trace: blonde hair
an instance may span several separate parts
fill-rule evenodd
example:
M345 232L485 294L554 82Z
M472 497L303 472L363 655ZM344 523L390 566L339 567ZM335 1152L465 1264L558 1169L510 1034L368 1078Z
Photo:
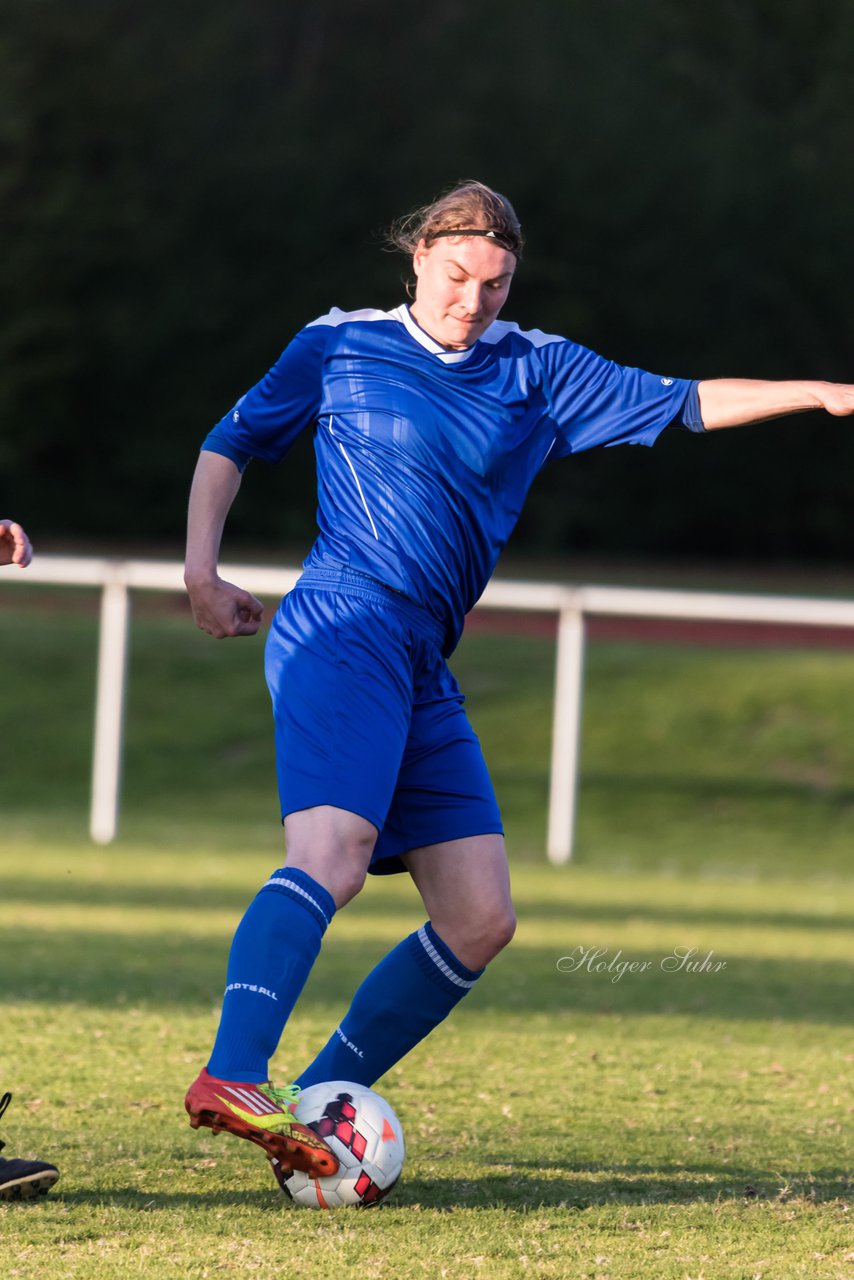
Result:
M463 236L467 230L489 232L499 244L520 259L524 242L518 217L508 199L479 181L468 180L458 184L430 203L396 220L388 232L388 245L409 255L413 255L422 239L427 247L439 235L458 230Z

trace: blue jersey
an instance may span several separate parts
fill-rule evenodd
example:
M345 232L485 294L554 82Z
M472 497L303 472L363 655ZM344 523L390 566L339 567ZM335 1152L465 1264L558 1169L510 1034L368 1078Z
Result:
M301 431L314 427L318 482L318 536L305 565L348 566L404 594L437 618L445 633L447 654L456 645L466 614L478 600L511 533L534 478L547 461L601 445L652 444L664 428L680 418L687 402L696 406L696 383L620 366L564 338L496 320L470 349L448 352L421 329L405 305L390 312L334 310L299 332L264 378L246 394L210 434L203 447L226 455L242 466L248 456L278 463Z

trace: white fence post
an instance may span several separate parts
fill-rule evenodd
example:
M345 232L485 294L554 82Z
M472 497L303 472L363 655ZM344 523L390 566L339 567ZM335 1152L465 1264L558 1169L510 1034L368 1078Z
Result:
M584 616L580 607L565 607L560 610L557 645L547 841L548 860L555 865L563 865L571 859L573 847L578 783L584 656Z
M118 579L104 583L101 605L90 824L90 834L93 842L104 845L112 842L117 832L121 777L127 656L129 605L129 592L125 581Z

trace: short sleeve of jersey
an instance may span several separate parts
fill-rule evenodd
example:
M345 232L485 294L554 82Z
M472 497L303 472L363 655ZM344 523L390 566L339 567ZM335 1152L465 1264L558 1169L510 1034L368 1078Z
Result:
M322 361L331 328L322 324L314 324L298 333L265 376L240 399L233 408L216 426L201 447L237 460L249 457L271 462L280 461L302 431L315 423L320 409Z
M693 384L690 380L659 376L635 368L622 366L568 340L557 340L545 345L540 352L548 380L550 407L558 431L552 457L560 457L596 447L623 444L652 445L663 430L679 417Z

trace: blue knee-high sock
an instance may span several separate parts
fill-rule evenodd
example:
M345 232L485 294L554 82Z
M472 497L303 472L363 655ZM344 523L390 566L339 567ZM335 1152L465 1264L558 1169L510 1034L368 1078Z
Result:
M329 1080L348 1080L370 1086L438 1025L474 984L483 971L472 971L461 963L428 922L393 949L364 980L354 996L350 1009L323 1049L296 1081L302 1087Z
M275 872L250 905L236 931L229 956L226 986L220 1024L207 1070L217 1078L258 1083L268 1080L268 1060L274 1053L287 1020L299 996L320 948L322 938L336 907L328 891L304 871L285 867Z

